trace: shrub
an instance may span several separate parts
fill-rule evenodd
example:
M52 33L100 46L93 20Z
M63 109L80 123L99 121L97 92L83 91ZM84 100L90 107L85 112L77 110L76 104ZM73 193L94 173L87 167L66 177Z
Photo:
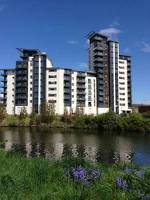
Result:
M108 112L110 113L107 113L100 115L97 116L96 119L98 127L99 128L105 130L116 130L120 128L121 126L121 120L118 115L112 112Z
M55 107L54 103L48 103L46 102L41 105L40 119L41 123L45 123L49 125L51 125L55 118Z
M14 127L19 125L19 121L17 116L13 115L9 116L7 116L6 121L6 125L11 126L9 127Z
M5 119L6 115L6 109L4 105L2 104L0 104L0 123Z

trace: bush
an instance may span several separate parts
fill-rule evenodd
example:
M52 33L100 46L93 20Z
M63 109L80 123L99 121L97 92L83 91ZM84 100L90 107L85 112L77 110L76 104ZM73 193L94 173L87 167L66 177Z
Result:
M2 104L0 104L0 123L5 119L6 115L6 109L4 105Z
M7 116L6 120L4 121L6 121L6 125L11 126L9 127L14 127L19 125L19 121L17 116L13 115L11 116Z
M46 102L41 105L40 119L41 123L45 123L49 125L52 125L53 120L54 122L55 116L55 107L54 103L48 103Z
M32 126L40 125L40 117L37 113L33 112L30 116L30 123L28 123Z
M98 128L102 129L103 130L117 130L121 128L122 128L122 122L120 117L116 114L112 112L108 112L110 113L107 113L100 115L97 116L96 119L97 124Z

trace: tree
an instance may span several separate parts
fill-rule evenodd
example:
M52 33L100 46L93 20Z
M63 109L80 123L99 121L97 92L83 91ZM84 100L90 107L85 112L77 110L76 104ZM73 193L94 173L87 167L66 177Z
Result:
M42 103L41 107L40 118L42 123L46 123L51 125L55 118L55 106L53 102L47 103L48 102L43 102L45 103Z
M21 125L25 125L26 123L26 119L28 116L27 111L25 107L24 106L21 110L20 114L19 115L19 122Z
M6 109L4 105L5 104L0 104L0 123L5 119L6 115Z

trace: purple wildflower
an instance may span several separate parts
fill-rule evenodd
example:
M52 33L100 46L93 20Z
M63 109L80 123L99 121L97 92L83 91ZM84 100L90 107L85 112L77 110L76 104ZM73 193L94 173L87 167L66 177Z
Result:
M74 178L77 179L84 179L86 175L86 170L82 167L76 167L78 168L74 168L72 172Z
M144 171L139 171L135 174L137 174L137 176L141 178L144 177Z
M128 185L126 180L124 180L120 177L116 177L115 180L116 185L120 188L124 189L127 188Z
M91 172L91 178L95 179L99 177L100 175L100 171L97 169L93 169Z

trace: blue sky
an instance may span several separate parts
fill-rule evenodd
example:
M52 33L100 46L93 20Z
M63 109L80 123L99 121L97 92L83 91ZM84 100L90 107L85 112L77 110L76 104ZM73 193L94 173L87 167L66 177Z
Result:
M14 67L19 54L16 50L17 47L30 48L38 48L47 52L52 59L55 66L60 66L71 67L77 69L86 69L88 61L88 46L86 38L87 34L91 31L102 31L107 33L114 39L119 40L121 53L130 54L132 57L132 68L133 90L133 102L150 102L150 1L148 0L99 0L0 0L0 67Z

